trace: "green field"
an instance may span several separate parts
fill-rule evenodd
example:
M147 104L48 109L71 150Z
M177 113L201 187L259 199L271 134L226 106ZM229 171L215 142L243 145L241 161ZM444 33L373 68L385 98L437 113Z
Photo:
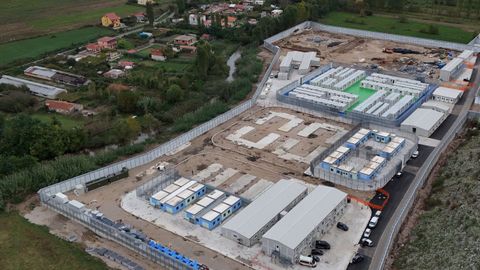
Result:
M51 123L55 117L61 124L63 128L67 129L71 129L77 127L82 127L84 123L80 120L60 114L56 113L38 113L31 115L33 118L41 121L45 123Z
M47 228L29 223L28 221L16 213L0 213L0 265L2 270L38 269L47 270L83 270L87 269L92 270L97 270L109 269L104 263L84 252L82 247L76 244L69 243L49 233Z
M435 34L422 33L420 30L428 28L428 24L417 22L411 20L401 24L398 19L380 16L373 16L361 17L355 14L343 12L330 12L325 17L320 20L320 22L331 25L380 32L425 38L462 43L468 43L473 37L473 33L455 27L438 24L434 25L438 27L439 33Z
M44 36L35 38L22 40L8 43L0 44L0 67L17 60L31 58L37 58L43 54L59 50L70 47L74 44L83 44L100 36L112 34L112 31L106 28L94 27L88 27L80 29L57 33L53 35Z
M363 88L360 87L361 81L359 81L344 91L353 94L358 95L358 101L356 102L351 106L347 109L347 112L351 112L354 108L367 99L376 92L375 90Z
M3 0L0 3L0 43L32 37L74 29L87 25L96 25L100 24L101 16L110 12L114 12L121 16L126 16L146 8L134 5L126 5L126 0L82 0L80 1L72 0Z

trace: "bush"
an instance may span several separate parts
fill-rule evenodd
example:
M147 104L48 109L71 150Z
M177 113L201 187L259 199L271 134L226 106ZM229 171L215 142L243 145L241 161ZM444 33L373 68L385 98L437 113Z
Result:
M436 26L431 24L427 27L429 28L424 28L419 30L419 32L427 34L436 35L440 34L439 33L439 28Z
M398 19L399 22L402 23L406 23L408 22L408 18L404 15L400 15Z

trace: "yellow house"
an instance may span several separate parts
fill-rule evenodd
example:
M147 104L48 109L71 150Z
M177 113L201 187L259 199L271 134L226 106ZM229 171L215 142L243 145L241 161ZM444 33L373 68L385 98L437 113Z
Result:
M117 15L114 13L107 13L101 18L101 22L104 27L111 27L115 28L120 27L121 22L120 21L121 18Z

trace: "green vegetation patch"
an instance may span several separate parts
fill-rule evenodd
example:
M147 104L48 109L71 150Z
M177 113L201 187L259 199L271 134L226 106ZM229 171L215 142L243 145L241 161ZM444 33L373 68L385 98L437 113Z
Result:
M347 112L350 112L357 106L367 99L377 91L374 90L360 87L361 83L361 81L359 81L345 90L345 92L347 92L353 94L358 95L358 100L351 106L347 109Z
M402 23L398 19L379 16L371 16L361 17L355 14L343 12L330 12L322 19L320 21L326 24L344 27L380 32L409 36L448 41L460 43L467 43L473 38L473 33L456 27L438 24L428 25L430 24L408 20Z
M480 217L479 213L480 205L480 177L480 140L479 123L476 123L476 129L470 129L467 133L467 140L453 153L449 156L439 175L435 178L432 188L432 192L426 202L424 211L420 217L418 223L411 233L411 238L401 250L398 258L394 263L396 269L476 269L480 268L480 262L478 258L478 252L480 240Z
M92 27L88 27L79 29L68 31L40 37L28 39L2 44L0 44L0 67L17 60L40 57L41 55L82 44L104 35L112 34L112 31L106 28Z
M79 128L83 126L84 123L83 123L82 119L67 116L56 113L36 113L31 115L32 117L33 118L41 121L47 124L51 124L52 122L57 121L60 123L62 128L67 129L71 129L77 127Z
M82 270L86 269L93 270L97 270L109 269L106 265L98 259L87 254L80 245L69 243L49 233L47 228L30 223L17 213L0 213L0 246L0 263L2 270L32 269L59 270Z

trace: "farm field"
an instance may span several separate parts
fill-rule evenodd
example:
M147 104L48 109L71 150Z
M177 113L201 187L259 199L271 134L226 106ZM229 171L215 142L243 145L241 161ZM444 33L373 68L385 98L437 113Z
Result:
M55 51L72 46L72 44L80 44L85 43L98 37L104 35L112 34L112 31L106 28L92 27L87 27L80 29L62 32L51 35L17 41L8 43L0 44L0 66L3 66L14 61L23 59L40 57L43 54Z
M70 0L44 0L40 1L32 0L2 0L0 3L0 43L68 30L87 25L99 24L102 15L109 12L115 12L120 16L125 16L143 10L143 7L125 4L126 1L120 0L84 0L80 1Z
M381 16L373 16L361 17L355 14L343 12L329 12L324 18L320 20L320 22L331 25L380 32L425 38L431 39L442 40L460 43L468 43L473 37L473 33L455 27L438 24L434 25L438 27L439 33L437 34L421 33L420 30L429 28L427 24L413 21L408 21L405 23L400 23L398 19Z
M29 222L17 213L1 213L0 216L0 247L0 264L3 270L32 269L38 269L39 265L43 269L48 270L53 269L58 270L62 269L77 270L83 269L98 270L109 269L104 263L84 252L82 247L76 244L69 243L49 233L47 228L29 223Z
M480 265L478 258L480 235L480 218L478 211L480 204L478 198L480 193L478 161L480 157L479 147L480 143L480 135L477 122L476 128L467 132L467 137L460 147L446 158L446 162L434 180L430 196L426 199L424 208L415 227L410 234L408 242L400 249L400 253L394 263L395 269L478 269Z

